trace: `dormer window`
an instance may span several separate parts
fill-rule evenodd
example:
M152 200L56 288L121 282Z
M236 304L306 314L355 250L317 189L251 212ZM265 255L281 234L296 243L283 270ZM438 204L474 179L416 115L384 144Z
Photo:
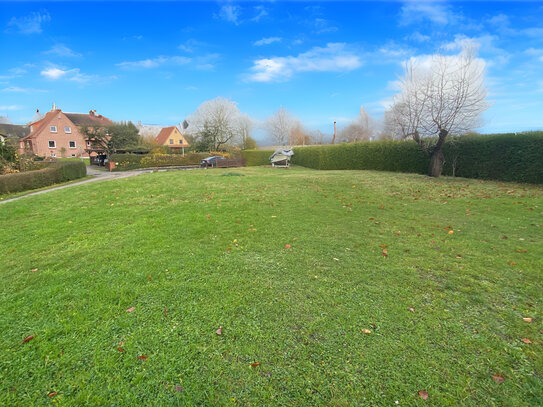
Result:
M71 132L71 127L67 126L65 126L64 129L65 133L71 133L72 131Z
M53 133L57 133L57 127L55 126L50 126L50 132Z

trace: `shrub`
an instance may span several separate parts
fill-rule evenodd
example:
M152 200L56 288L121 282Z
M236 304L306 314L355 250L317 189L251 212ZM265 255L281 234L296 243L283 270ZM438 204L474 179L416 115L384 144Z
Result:
M149 154L145 155L133 154L114 154L109 157L110 161L117 163L115 170L127 170L141 168L176 166L199 165L202 159L208 156L207 153L190 153L183 156L176 154Z
M444 164L443 175L451 175L469 178L489 179L516 182L543 183L543 131L516 134L468 135L450 138L444 146ZM293 164L321 170L373 170L403 172L426 174L429 166L429 159L414 141L379 141L321 146L314 146L294 148ZM247 161L247 166L269 164L268 157L274 152L259 150L248 150L241 152Z
M275 152L272 150L243 150L240 155L246 159L246 166L251 166L270 165L269 157Z
M0 194L14 193L43 187L83 177L86 175L86 167L84 161L73 161L71 162L61 162L53 163L42 169L5 175L0 176Z

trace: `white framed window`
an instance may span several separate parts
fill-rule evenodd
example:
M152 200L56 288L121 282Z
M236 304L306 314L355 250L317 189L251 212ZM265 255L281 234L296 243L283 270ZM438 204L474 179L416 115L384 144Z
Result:
M50 126L50 132L53 133L57 133L57 127L55 126Z
M56 148L56 142L53 140L49 140L48 143L49 148Z
M174 144L174 140L173 139L169 139L169 144Z
M90 141L87 140L86 143L87 147L90 147L91 144Z
M65 133L71 133L72 131L71 132L71 127L69 126L65 126L64 129Z
M71 154L71 157L76 157L76 154Z
M76 142L74 141L69 141L69 148L76 148Z

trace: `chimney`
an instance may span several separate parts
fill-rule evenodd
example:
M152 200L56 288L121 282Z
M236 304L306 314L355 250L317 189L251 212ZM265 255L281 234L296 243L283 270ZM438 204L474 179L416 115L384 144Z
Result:
M36 111L37 114L39 114L39 107Z
M90 110L89 113L90 116L94 116L95 115L95 111L94 110Z
M335 144L336 134L336 121L334 121L334 131L333 138L331 144Z

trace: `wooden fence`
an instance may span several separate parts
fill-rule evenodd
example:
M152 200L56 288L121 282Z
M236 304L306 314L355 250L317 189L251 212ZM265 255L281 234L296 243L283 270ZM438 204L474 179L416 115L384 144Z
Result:
M242 167L246 166L246 160L243 156L242 158L231 159L217 160L216 163L216 167L219 168L227 168L238 167Z

